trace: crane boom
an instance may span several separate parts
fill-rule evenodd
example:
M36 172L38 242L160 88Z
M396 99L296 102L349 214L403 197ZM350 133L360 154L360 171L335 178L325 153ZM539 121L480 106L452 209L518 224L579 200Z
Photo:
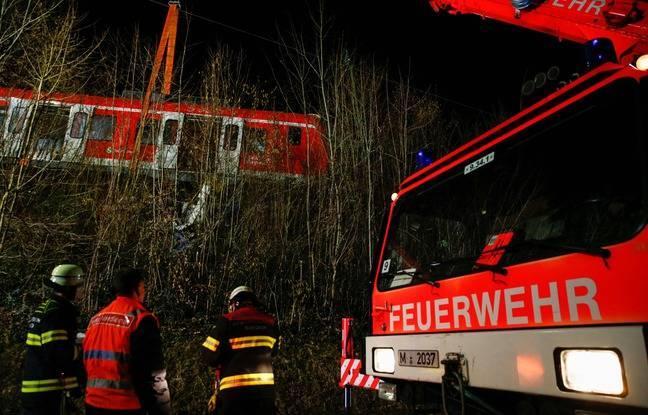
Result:
M642 0L510 0L429 0L431 7L438 12L443 11L453 14L472 14L555 36L560 39L565 39L579 43L584 43L599 38L607 38L613 43L618 61L622 63L633 63L636 58L648 52L648 3Z

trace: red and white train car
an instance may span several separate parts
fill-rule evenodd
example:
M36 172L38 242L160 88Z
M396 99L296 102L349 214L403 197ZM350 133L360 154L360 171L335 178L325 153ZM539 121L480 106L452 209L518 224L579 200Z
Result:
M152 104L143 127L140 150L136 151L137 132L141 122L142 101L137 99L57 93L36 98L32 91L10 88L0 88L0 156L55 165L63 163L83 163L107 166L128 165L137 153L139 166L153 170L174 169L191 174L199 170L224 173L247 172L261 174L298 176L323 173L327 170L328 160L318 116L259 110L214 108L207 105L179 102L161 102Z

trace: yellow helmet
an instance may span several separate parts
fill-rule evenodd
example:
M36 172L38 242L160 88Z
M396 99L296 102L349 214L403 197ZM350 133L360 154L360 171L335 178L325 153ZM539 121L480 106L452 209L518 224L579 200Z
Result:
M83 283L84 272L80 266L72 264L62 264L57 266L53 269L50 277L45 278L45 284L54 289L66 287L77 287Z

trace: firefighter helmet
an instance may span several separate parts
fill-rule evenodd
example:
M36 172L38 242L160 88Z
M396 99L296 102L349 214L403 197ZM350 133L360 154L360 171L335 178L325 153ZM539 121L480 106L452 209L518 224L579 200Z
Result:
M254 296L254 293L252 289L246 286L241 286L237 287L230 293L229 300L231 302L239 295L243 293L248 293Z
M60 289L66 287L77 287L82 284L84 272L80 266L72 264L62 264L57 266L53 269L50 277L46 277L44 281L47 286L54 289Z

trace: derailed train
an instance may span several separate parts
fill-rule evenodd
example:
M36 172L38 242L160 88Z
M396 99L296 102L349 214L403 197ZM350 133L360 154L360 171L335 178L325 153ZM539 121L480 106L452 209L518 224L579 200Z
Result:
M119 97L105 97L59 93L37 96L32 91L10 88L0 88L0 155L3 159L17 158L24 162L45 163L52 166L73 163L118 167L130 164L137 153L138 166L151 171L170 169L179 170L181 179L194 180L196 172L246 173L299 176L324 173L327 169L328 159L318 117L314 115L230 108L216 108L208 105L183 102L158 102L153 104L142 125L142 102L139 98ZM140 148L136 149L138 129L142 127Z

